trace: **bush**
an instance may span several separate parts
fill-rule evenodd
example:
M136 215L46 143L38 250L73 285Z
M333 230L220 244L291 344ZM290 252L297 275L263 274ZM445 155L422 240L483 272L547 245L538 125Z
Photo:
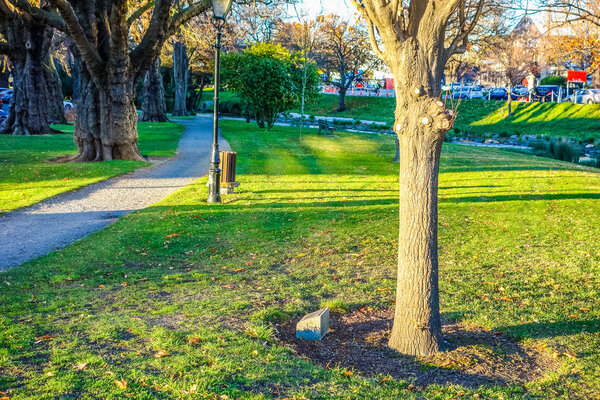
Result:
M308 102L317 97L319 77L314 63L307 63L307 69L306 90L302 91L304 75L303 71L304 61L298 54L292 54L280 45L266 44L255 45L241 53L230 53L223 57L222 64L222 74L224 83L233 89L247 106L249 113L255 117L259 127L270 129L281 114L296 107L297 107L303 91Z
M564 138L560 140L550 140L550 152L553 158L564 161L571 162L575 163L579 161L580 155L580 151L577 145L569 142L568 140Z
M551 75L542 79L540 83L542 85L557 85L561 87L566 87L566 78L561 76L557 76Z

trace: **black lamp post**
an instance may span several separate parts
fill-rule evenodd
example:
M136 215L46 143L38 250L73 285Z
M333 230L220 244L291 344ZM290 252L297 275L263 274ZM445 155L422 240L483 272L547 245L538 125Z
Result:
M208 185L209 189L208 199L208 203L221 203L220 186L220 182L221 176L218 141L219 129L219 100L220 78L220 61L221 39L221 31L232 4L232 0L212 0L212 4L214 17L214 25L217 30L217 34L215 48L215 63L214 86L214 113L213 136L213 141L209 173L209 181Z

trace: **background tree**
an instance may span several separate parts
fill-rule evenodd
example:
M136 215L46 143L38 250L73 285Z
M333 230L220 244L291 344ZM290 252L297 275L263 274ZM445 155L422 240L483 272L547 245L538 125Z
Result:
M222 71L224 83L234 90L248 106L250 114L254 116L259 127L271 129L280 114L297 106L300 95L299 90L303 74L302 68L298 63L298 57L293 57L286 49L279 45L267 44L257 44L241 53L231 53L223 57ZM311 71L313 77L307 81L316 83L313 87L307 87L306 93L310 96L316 96L317 92L316 84L318 77L315 66Z
M180 9L174 8L172 0L151 1L140 6L125 0L112 1L50 0L62 17L82 62L80 77L81 94L78 98L74 137L80 151L75 160L80 161L123 159L128 160L143 160L137 146L137 115L135 105L135 84L146 72L155 61L166 39L174 34L180 26L211 7L208 0L187 3ZM149 24L138 44L131 46L131 25L147 12L151 13Z
M454 119L453 112L440 100L442 80L446 63L451 56L466 50L469 36L481 14L485 1L449 0L354 0L355 5L366 21L373 48L377 55L387 63L394 77L396 88L395 128L400 144L400 169L398 273L395 314L389 346L403 353L413 355L427 355L439 351L441 343L441 324L439 310L437 225L438 181L439 161L443 140Z
M316 47L316 58L320 68L327 71L335 71L339 76L339 81L332 80L330 75L328 79L333 85L339 88L339 99L338 112L346 110L345 101L346 92L360 74L359 70L367 71L372 68L377 61L370 48L368 34L365 29L357 25L353 26L339 16L331 14L321 18Z
M273 0L259 3L251 1L245 4L241 3L232 12L236 27L239 31L241 41L244 45L249 46L258 43L272 43L280 29L283 20L287 15L287 7L289 0Z
M37 2L37 12L32 12L27 1L18 2L14 1L0 0L0 34L4 39L0 44L0 53L5 54L10 61L13 79L14 94L10 104L9 117L4 124L3 133L10 133L18 135L48 134L53 132L49 125L55 123L62 123L66 122L63 110L63 99L62 90L53 58L53 45L54 29L49 23L64 28L61 20L49 10L49 6L45 1ZM14 2L21 4L28 9L21 9L12 4Z
M139 118L140 121L149 122L165 122L169 121L167 114L165 99L165 93L163 81L160 68L161 64L160 56L147 72L144 79L143 90L144 94L142 104L142 111Z
M187 46L182 41L178 40L173 43L173 66L174 88L174 107L172 112L174 116L188 116L187 105L189 59L187 53Z

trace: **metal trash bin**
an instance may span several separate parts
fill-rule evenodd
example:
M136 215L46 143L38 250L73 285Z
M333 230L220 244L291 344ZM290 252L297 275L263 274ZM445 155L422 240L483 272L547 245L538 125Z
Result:
M225 151L220 153L220 159L221 179L220 186L221 194L234 194L234 188L239 186L239 184L236 180L236 175L237 153L235 152Z

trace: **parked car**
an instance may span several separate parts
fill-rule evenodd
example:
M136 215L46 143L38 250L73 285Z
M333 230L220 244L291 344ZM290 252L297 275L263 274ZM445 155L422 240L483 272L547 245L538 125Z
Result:
M489 98L492 100L507 100L508 98L508 93L507 89L503 88L494 88L490 90L489 94Z
M558 85L543 85L541 86L537 86L534 91L534 95L539 98L536 100L544 101L548 101L554 99L555 101L558 97L561 90Z
M461 89L457 90L452 93L452 98L455 99L483 99L484 97L482 90L472 87L462 87Z
M574 103L579 104L600 104L600 89L578 89L574 94L568 97L565 101Z
M0 92L0 101L1 99L4 104L9 104L12 98L14 91L13 89L6 89Z
M460 90L458 89L462 88L462 84L457 82L452 82L454 83L449 83L441 87L444 92L451 91Z

